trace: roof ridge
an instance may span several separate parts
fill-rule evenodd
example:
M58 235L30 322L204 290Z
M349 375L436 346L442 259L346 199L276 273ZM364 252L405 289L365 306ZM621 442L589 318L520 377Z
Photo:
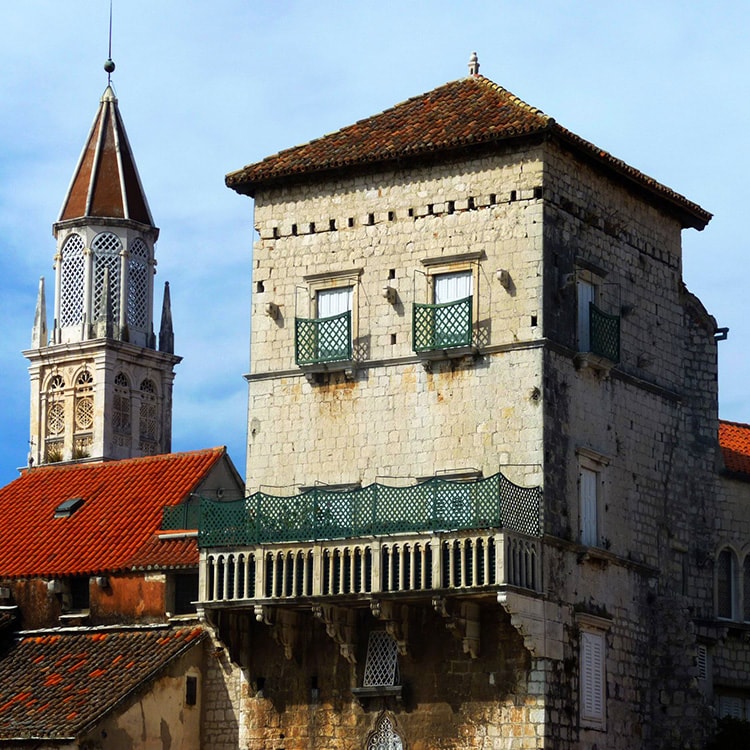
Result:
M528 103L506 88L488 78L481 74L468 76L479 82L484 83L497 92L507 95L516 105L526 109L532 114L543 117L550 123L554 123L555 119L547 114L542 110Z

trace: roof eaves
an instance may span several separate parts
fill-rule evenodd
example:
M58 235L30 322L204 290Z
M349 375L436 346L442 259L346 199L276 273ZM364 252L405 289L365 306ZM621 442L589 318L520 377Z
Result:
M552 121L550 129L558 139L566 144L577 153L598 163L607 170L613 173L630 185L645 191L661 200L681 217L683 226L703 230L713 215L695 203L620 159L567 129Z

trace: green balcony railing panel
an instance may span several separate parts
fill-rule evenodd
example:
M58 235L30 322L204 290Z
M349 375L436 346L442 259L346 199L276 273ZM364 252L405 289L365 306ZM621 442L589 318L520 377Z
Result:
M471 296L451 303L433 304L413 304L413 350L418 352L470 346L472 342L473 324L473 303Z
M350 491L315 489L291 497L275 496L259 492L242 500L225 502L203 498L200 502L199 544L202 548L349 538L411 532L430 532L466 529L503 528L534 536L541 535L541 490L536 487L520 487L499 473L491 477L473 482L456 482L436 478L410 487L392 487L376 483Z
M200 514L200 505L196 502L192 502L171 506L167 506L163 510L162 530L190 530L199 528Z
M618 363L620 359L620 316L606 314L591 302L590 307L590 348L592 353Z
M295 360L298 365L310 365L331 362L352 360L351 311L347 311L334 316L317 319L295 318Z

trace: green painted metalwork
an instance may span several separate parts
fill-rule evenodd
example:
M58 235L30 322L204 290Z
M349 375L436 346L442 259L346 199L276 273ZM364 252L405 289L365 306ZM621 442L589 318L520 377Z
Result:
M310 365L331 362L352 360L351 311L347 311L331 317L316 319L295 318L295 360L298 365Z
M317 488L292 497L275 496L259 492L240 500L224 502L203 498L200 505L199 546L203 548L251 545L278 542L314 541L411 532L432 532L465 529L503 528L532 536L541 536L541 489L537 487L520 487L499 473L491 477L473 482L456 482L437 478L409 487L392 487L376 483L351 491L333 491Z
M433 304L413 304L413 348L415 352L419 352L469 346L472 342L473 326L473 307L472 296L451 303Z
M163 509L163 513L162 530L179 530L196 529L199 527L200 515L200 505L194 501L173 506L168 506Z
M590 302L590 348L592 353L618 363L620 359L620 316L606 314Z

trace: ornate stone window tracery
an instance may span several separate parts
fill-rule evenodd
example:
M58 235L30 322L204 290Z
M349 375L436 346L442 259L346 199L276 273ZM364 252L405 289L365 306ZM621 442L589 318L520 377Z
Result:
M115 376L114 383L113 408L112 415L112 423L113 429L116 435L129 436L131 432L131 408L130 385L125 373L120 372Z
M110 232L105 232L96 236L92 244L92 249L94 254L93 275L94 290L93 303L93 315L95 320L103 320L107 311L103 310L105 268L109 275L109 289L112 312L115 319L119 317L118 313L120 300L120 255L122 248L122 244L118 236Z
M64 443L65 423L64 390L65 384L62 376L56 373L50 380L47 391L47 404L46 408L44 458L45 462L54 462L62 460Z
M91 372L85 369L76 377L75 390L74 415L75 432L74 439L74 458L82 458L88 456L93 442L94 407L93 390L94 381Z
M84 242L80 235L72 234L66 240L63 246L61 254L60 322L61 327L79 324L83 318L84 290Z
M130 250L128 294L127 305L127 321L129 326L140 329L146 329L148 321L148 285L149 251L147 245L142 239L138 238L133 243Z
M140 386L141 401L139 419L139 450L148 455L155 455L158 451L158 415L157 392L155 383L149 379L144 379Z
M403 744L401 738L396 732L392 722L389 717L384 715L379 721L367 744L367 750L403 750Z

